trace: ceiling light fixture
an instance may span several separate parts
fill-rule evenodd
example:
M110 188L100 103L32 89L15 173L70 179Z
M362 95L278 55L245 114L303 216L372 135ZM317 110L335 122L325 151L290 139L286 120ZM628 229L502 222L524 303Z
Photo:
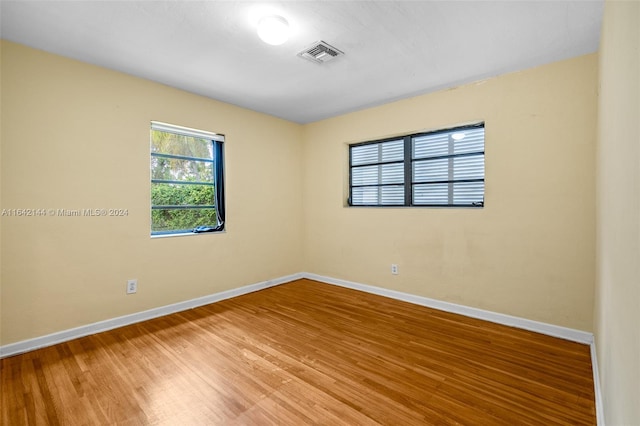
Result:
M266 43L272 45L280 45L287 41L289 36L289 25L286 19L277 15L264 16L258 23L257 32L260 38Z
M457 132L459 133L454 133L450 136L456 141L458 141L464 139L466 135L462 132Z

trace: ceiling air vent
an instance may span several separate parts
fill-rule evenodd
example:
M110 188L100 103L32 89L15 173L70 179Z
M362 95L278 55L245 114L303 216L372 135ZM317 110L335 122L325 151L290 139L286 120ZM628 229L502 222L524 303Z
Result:
M298 53L298 56L320 64L327 62L339 56L343 55L345 53L323 41L319 41L304 49Z

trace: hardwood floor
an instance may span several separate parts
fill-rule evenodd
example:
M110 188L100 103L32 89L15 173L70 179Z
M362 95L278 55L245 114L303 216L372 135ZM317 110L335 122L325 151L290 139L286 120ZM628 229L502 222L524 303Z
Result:
M499 424L512 425L595 424L594 394L589 347L584 345L312 281L301 280L218 303L75 340L1 360L1 420L3 425L44 424L85 425L114 424L219 425L312 424L347 425Z

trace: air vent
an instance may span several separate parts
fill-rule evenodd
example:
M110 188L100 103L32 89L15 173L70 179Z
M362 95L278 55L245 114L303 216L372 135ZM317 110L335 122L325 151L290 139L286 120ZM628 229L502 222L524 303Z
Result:
M323 41L319 41L304 49L298 53L298 56L320 64L327 62L339 56L343 55L345 53Z

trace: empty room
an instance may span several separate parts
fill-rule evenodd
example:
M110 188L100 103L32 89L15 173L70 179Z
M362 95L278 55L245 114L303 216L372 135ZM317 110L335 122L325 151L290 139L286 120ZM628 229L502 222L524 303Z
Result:
M415 1L0 1L0 423L4 425L430 425L640 425L640 1L595 0Z

